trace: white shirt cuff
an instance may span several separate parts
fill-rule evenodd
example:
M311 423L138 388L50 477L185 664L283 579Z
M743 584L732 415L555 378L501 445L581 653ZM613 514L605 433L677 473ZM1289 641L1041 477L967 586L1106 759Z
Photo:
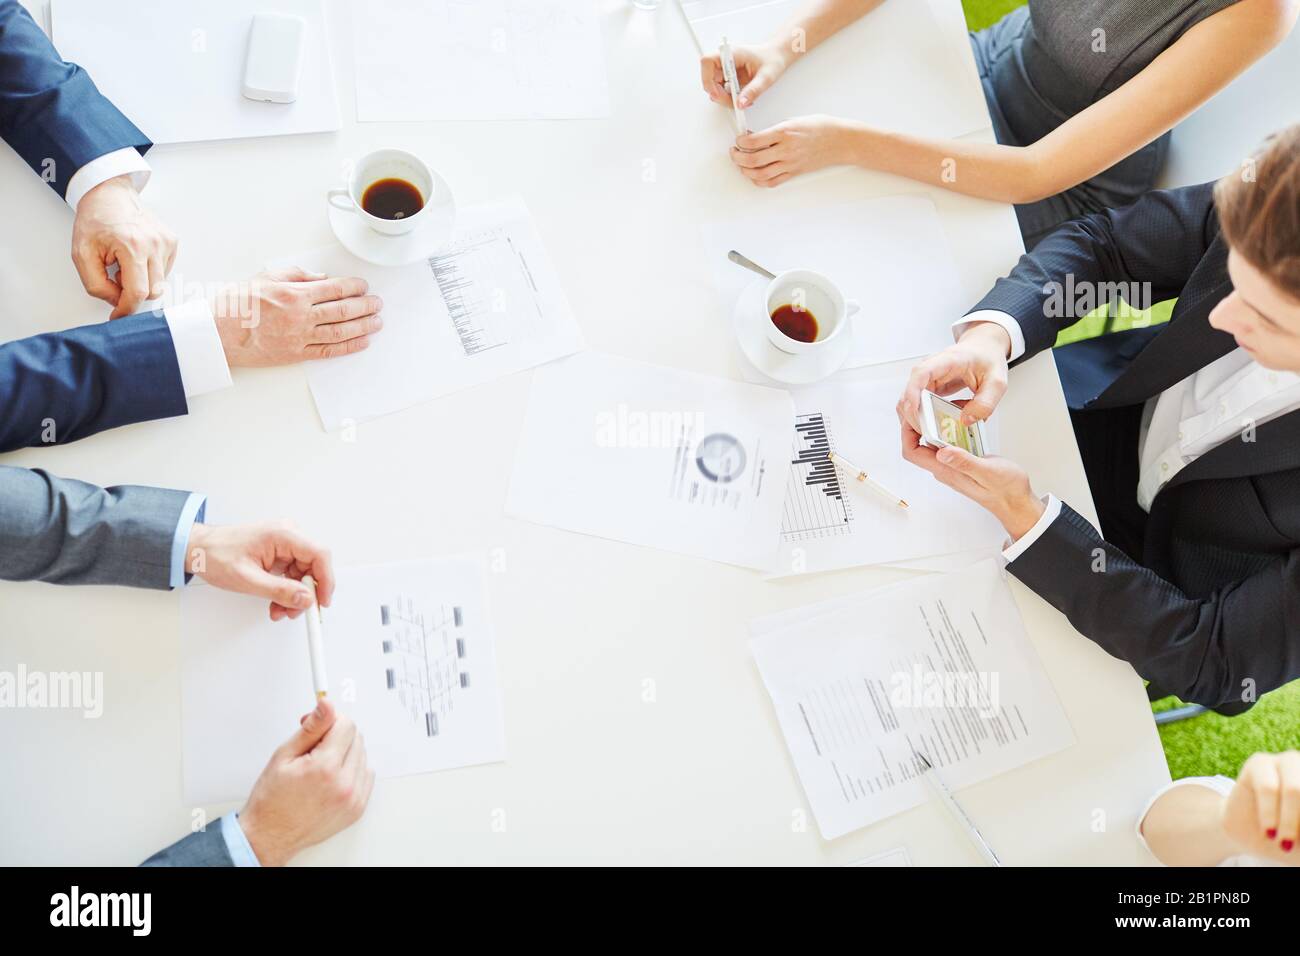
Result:
M1009 543L1002 552L1004 559L1009 563L1015 560L1035 542L1056 519L1059 515L1061 510L1061 501L1049 493L1041 499L1045 506L1045 510L1033 527L1018 540L1013 543Z
M137 191L142 191L150 178L151 168L135 147L125 147L92 160L76 171L69 182L65 196L67 204L75 211L83 197L95 187L110 179L127 174L131 176Z
M170 332L180 371L185 396L189 398L230 386L232 380L210 304L205 299L197 298L181 305L164 308L164 314Z
M261 865L245 835L238 820L238 814L233 811L221 818L220 822L222 835L235 867L260 867Z
M1024 355L1026 346L1023 333L1017 320L1009 314L999 311L986 309L970 313L951 325L955 339L959 337L968 325L978 322L991 322L1000 326L1006 330L1011 340L1011 351L1007 361L1013 361Z

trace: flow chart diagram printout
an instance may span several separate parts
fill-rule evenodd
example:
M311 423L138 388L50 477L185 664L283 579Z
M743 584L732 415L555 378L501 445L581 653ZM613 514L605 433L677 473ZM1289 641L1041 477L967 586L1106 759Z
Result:
M899 425L894 406L907 380L900 377L876 381L811 386L795 390L796 420L787 493L783 511L780 575L817 572L868 564L908 562L920 558L965 554L969 563L996 554L1007 537L1000 523L986 510L902 458ZM826 458L831 450L844 457L910 504L906 510L884 500ZM996 414L984 429L992 447L996 447Z
M484 569L474 558L456 557L340 569L333 607L322 610L323 641L330 700L353 719L365 737L368 759L377 776L391 777L505 760L505 747L493 628L489 618ZM270 622L265 602L206 586L194 586L181 594L181 648L184 786L187 802L202 804L244 798L275 748L295 733L301 716L315 706L304 620Z
M838 285L847 299L856 299L863 309L851 319L854 344L844 367L851 368L932 354L952 344L951 324L967 311L950 247L933 200L921 195L899 195L804 209L796 213L762 213L707 224L702 229L705 251L711 266L723 317L732 323L736 303L749 286L763 286L766 281L728 261L726 253L734 248L773 272L805 268L822 273ZM752 381L765 381L746 361L745 373ZM758 295L754 295L754 309L764 308Z
M966 31L941 29L927 0L887 0L883 4L800 57L746 114L750 130L760 131L796 116L824 114L862 121L877 128L923 136L955 137L989 127L989 115L979 84L972 82L974 65ZM733 46L766 42L808 6L804 0L683 0L682 7L703 51L716 53L724 35ZM907 77L907 90L899 90L899 77Z
M776 560L794 408L787 392L594 353L581 353L536 370L507 501L506 514L541 524L768 571Z
M611 111L603 43L594 0L371 0L353 5L352 30L358 121L555 119L607 117Z
M361 276L383 300L384 327L365 351L349 356L308 363L308 381L326 431L373 418L568 355L585 347L583 337L553 266L522 200L514 199L459 210L456 233L451 242L426 259L398 267L381 267L360 260L334 245L282 262L333 275Z
M750 646L822 836L830 840L917 805L932 797L916 768L915 753L926 756L955 791L1067 748L1075 741L1071 727L1034 650L997 561L989 559L961 572L920 578L752 621Z

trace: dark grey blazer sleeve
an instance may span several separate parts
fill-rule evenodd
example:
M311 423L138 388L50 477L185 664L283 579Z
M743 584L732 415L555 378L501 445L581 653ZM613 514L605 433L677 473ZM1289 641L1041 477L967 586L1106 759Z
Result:
M145 867L233 867L234 863L222 833L222 822L217 820L202 831L193 833L151 856L139 865Z
M1104 541L1086 520L1063 503L1060 515L1033 544L1007 566L1011 573L1067 616L1076 629L1114 656L1128 662L1141 675L1187 701L1211 706L1252 700L1300 675L1300 645L1287 628L1300 617L1300 551L1277 559L1252 576L1220 588L1202 599L1195 599Z
M101 487L52 475L44 471L0 466L0 580L36 580L58 584L106 584L158 589L170 588L172 546L180 515L189 497L189 492L139 486Z
M1025 337L1026 350L1020 362L1053 345L1059 332L1081 319L1066 291L1090 289L1095 307L1109 303L1135 283L1149 283L1150 304L1178 296L1219 232L1213 201L1213 183L1149 193L1128 207L1100 212L1064 224L1023 257L971 311L990 309L1009 314L1017 320Z

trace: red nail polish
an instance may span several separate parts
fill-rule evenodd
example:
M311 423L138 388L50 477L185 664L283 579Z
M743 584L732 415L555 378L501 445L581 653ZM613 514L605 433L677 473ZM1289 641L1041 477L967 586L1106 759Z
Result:
M1266 831L1267 838L1271 840L1276 838L1277 834L1276 828L1271 828Z
M1291 852L1295 845L1295 841L1290 839L1281 841L1281 847L1284 852Z

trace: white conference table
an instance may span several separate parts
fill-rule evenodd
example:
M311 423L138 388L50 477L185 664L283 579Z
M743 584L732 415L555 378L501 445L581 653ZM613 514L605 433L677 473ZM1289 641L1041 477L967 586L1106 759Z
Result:
M915 572L873 567L768 584L753 572L510 520L502 509L531 377L525 373L362 425L351 443L321 430L301 368L236 373L236 387L196 400L188 417L125 428L68 446L24 451L0 459L104 484L144 483L206 491L213 521L289 518L332 547L341 565L488 551L505 564L490 580L509 757L499 764L379 782L366 816L353 828L299 858L312 864L620 863L845 864L904 845L917 865L981 862L933 803L828 843L820 839L748 648L746 622L756 616L892 582ZM883 175L847 170L757 191L729 167L727 117L700 94L694 48L672 4L650 15L618 0L602 0L614 115L601 121L357 125L354 121L344 8L331 7L335 68L346 123L340 133L155 149L148 201L183 238L174 284L250 276L268 261L331 242L323 199L345 159L386 143L425 154L466 204L517 191L528 202L592 349L738 379L741 362L713 291L697 226L708 218L908 192L933 194L972 303L1022 252L1012 209ZM103 717L52 709L0 713L0 746L8 785L0 809L0 864L131 864L187 832L196 813L182 798L177 594L119 589L0 584L0 670L103 671ZM962 799L1007 864L1133 864L1150 862L1133 837L1135 814L1169 775L1139 678L1079 635L1054 609L1013 580L1023 619L1078 738L1066 751L962 791ZM70 213L8 150L0 152L5 339L102 320L106 310L84 297L68 259ZM1094 516L1051 355L1044 354L1013 371L1002 424L1003 451L1085 515ZM945 29L964 31L958 0L933 0Z

